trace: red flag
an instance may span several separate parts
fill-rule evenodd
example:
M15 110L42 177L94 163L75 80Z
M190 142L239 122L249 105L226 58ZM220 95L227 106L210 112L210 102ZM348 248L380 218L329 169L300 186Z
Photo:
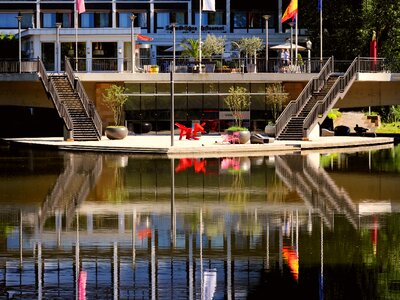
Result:
M288 6L283 15L281 21L281 23L283 23L289 19L292 19L297 15L298 11L298 1L296 0L291 0L291 1Z
M84 0L77 0L77 10L79 14L84 13L86 11L85 8L85 4Z
M137 34L137 38L138 40L147 41L152 41L153 39L153 38L139 34Z

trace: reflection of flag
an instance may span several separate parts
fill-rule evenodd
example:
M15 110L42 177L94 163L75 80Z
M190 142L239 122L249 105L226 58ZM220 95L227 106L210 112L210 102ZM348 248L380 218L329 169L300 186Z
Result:
M289 19L294 18L298 12L298 1L296 0L291 0L291 1L289 4L282 17L281 22L282 23L288 20Z
M203 6L202 10L205 11L211 11L215 12L216 11L215 6L215 0L203 0Z
M321 12L322 10L322 1L324 0L318 0L318 11Z
M84 13L86 11L85 8L85 4L84 0L77 0L77 10L79 14Z
M139 34L137 34L137 38L138 40L147 41L152 41L153 39L153 38Z
M289 266L294 278L297 282L298 279L299 273L299 259L296 251L290 246L283 246L283 256L287 262Z

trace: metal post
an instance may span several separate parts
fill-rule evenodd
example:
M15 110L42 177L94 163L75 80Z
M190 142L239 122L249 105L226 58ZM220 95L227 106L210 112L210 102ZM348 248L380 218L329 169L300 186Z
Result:
M202 67L201 69L202 59L202 33L201 35L202 31L202 0L199 0L199 43L198 47L199 51L199 73L202 73Z
M21 48L21 29L22 15L20 14L18 14L17 18L16 16L18 23L18 36L19 54L19 73L23 72L22 71L22 65Z
M267 73L269 69L268 66L269 59L268 54L268 43L269 45L268 38L268 31L269 27L268 24L268 20L269 20L271 16L269 15L264 15L263 17L265 20L265 27L266 43L266 47L265 51L266 59L266 65L265 69Z
M171 135L170 133L171 141L171 147L174 146L174 122L175 124L174 119L174 72L171 71L170 74L170 80L171 98L171 105L170 120L171 124L170 125Z
M61 72L61 64L60 47L60 29L62 25L62 23L56 23L56 56L55 60L56 66L55 70L57 73Z
M173 31L173 59L172 72L175 72L176 62L176 23L171 23L171 24Z
M293 28L294 22L290 22L288 23L290 26L290 65L292 65L293 59Z
M310 73L311 73L311 54L312 42L309 40L307 40L306 45L308 52L308 57L307 72Z
M132 15L130 16L131 22L131 52L132 68L131 72L134 73L135 73L136 66L135 65L135 47L134 30L134 21L136 17L132 12Z

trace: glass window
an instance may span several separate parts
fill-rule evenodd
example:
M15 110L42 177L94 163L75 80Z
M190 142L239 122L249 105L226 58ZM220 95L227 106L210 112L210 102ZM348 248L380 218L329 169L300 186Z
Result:
M55 66L55 47L54 43L42 43L41 56L41 58L45 66L46 70L50 71L54 70Z
M146 27L147 29L147 13L145 12L141 12L143 13L138 13L137 16L138 16L137 18L138 26L145 29Z
M83 13L81 16L81 27L84 28L94 28L94 13Z
M18 28L18 21L17 19L18 13L1 13L0 16L0 28ZM31 14L21 14L22 16L21 24L21 28L33 28L33 15Z
M251 12L250 14L249 12L249 28L261 28L263 24L262 23L261 21L262 17L260 13L255 13Z
M170 16L169 12L161 12L157 13L157 28L164 28L168 25L170 24Z
M223 25L223 13L221 12L211 12L209 13L208 14L208 21L209 25Z
M95 27L97 28L101 28L110 27L110 14L108 13L95 13Z
M186 24L185 17L185 13L183 12L172 12L171 15L171 22L175 22L177 24Z
M43 22L42 27L45 28L51 28L55 27L56 21L56 13L43 13Z
M131 27L131 23L130 16L133 14L131 13L127 13L123 12L118 14L118 27L123 28L129 28Z
M208 25L208 13L206 12L204 12L201 14L202 18L202 25ZM198 25L199 23L199 13L197 13L199 12L195 13L195 24Z
M234 28L245 28L247 27L246 20L246 13L244 12L238 12L234 13Z

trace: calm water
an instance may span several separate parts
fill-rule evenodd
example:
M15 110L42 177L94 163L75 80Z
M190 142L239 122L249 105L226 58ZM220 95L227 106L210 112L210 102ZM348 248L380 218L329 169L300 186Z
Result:
M377 150L281 155L283 156L167 159L128 155L107 155L14 149L2 146L0 152L0 299L276 299L400 299L400 146Z

